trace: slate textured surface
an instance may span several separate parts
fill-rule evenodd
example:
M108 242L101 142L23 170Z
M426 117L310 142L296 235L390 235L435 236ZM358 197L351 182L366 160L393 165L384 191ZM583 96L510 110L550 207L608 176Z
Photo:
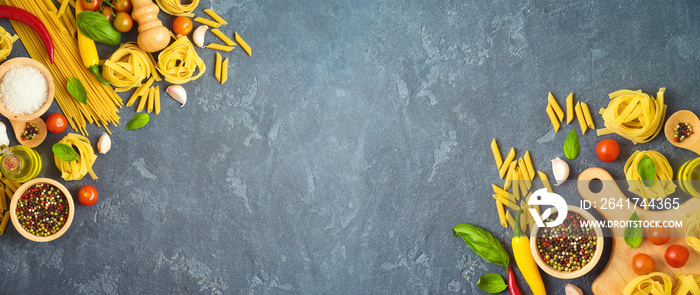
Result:
M184 85L190 98L183 109L163 92L163 112L139 131L122 130L135 111L131 106L121 111L122 123L114 129L112 151L99 156L94 168L100 180L86 179L65 183L74 194L86 183L98 188L101 198L93 207L78 206L72 227L61 239L48 243L30 243L10 227L0 240L0 288L4 293L55 294L482 294L475 284L480 276L489 272L505 273L502 268L479 259L450 228L466 221L492 231L509 249L511 233L499 226L491 195L491 183L500 184L488 145L496 137L504 153L515 146L519 155L530 149L536 168L551 175L550 159L563 156L561 146L573 123L555 135L545 114L546 96L549 90L562 102L569 92L590 105L593 113L607 105L607 93L623 88L640 89L653 95L661 87L667 87L668 116L680 108L700 112L696 91L700 64L699 5L691 1L574 1L242 1L202 0L195 13L204 17L202 9L213 7L231 23L221 28L227 35L238 31L254 50L251 58L238 48L222 55L230 58L229 81L222 87L213 79L214 50L197 49L209 68L201 79ZM674 168L696 155L672 147L662 136L638 147L613 135L622 145L621 160L605 165L595 157L596 136L591 132L580 136L582 149L579 158L571 162L573 179L583 169L599 165L621 180L623 161L636 149L656 149L667 155ZM573 282L590 294L590 284L602 268L602 263L593 273L571 282L544 276L550 294L562 294L565 283ZM45 162L41 176L59 178L49 147L63 136L51 134L38 150ZM572 181L555 190L573 202L579 199ZM94 144L103 130L91 125L89 137ZM101 57L106 58L114 48L100 46ZM18 44L11 57L27 55ZM594 114L596 126L603 126L601 116ZM167 25L174 18L160 14ZM59 109L55 103L45 117ZM14 31L5 19L0 25ZM217 39L208 33L206 44ZM135 40L135 30L124 39Z

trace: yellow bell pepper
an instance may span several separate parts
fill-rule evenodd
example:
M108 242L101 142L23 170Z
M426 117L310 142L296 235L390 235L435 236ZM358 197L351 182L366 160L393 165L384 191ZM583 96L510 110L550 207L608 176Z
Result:
M514 229L514 234L512 240L513 255L515 259L516 263L534 295L546 295L545 287L541 276L539 268L532 255L529 238L523 232L520 227L520 217L523 211L521 208L517 213Z
M87 67L98 79L102 84L106 85L110 85L110 83L103 79L103 78L99 72L99 58L95 44L95 42L78 31L77 34L77 39L79 51L82 60L85 67ZM79 4L75 6L76 18L79 13L83 11Z

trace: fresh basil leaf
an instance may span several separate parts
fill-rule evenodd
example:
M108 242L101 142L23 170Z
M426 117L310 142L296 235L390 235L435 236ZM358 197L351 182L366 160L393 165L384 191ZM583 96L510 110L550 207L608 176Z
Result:
M67 89L70 94L78 101L84 104L88 103L87 102L87 94L85 89L81 82L77 78L73 77L70 77L67 84Z
M138 113L127 123L126 130L138 129L144 126L149 122L150 118L148 114L146 113Z
M507 267L510 261L508 253L497 239L490 232L473 225L464 223L453 227L453 236L459 235L475 253L486 260L498 265Z
M499 293L506 289L507 287L503 278L498 274L493 273L489 273L484 275L480 277L477 283L477 286L484 291L490 293Z
M635 211L630 218L630 221L625 229L624 234L624 239L627 244L632 248L636 248L640 245L642 241L643 231L641 223L639 217Z
M640 176L641 180L645 187L653 187L655 178L656 175L655 166L652 159L648 155L644 155L638 163L637 167L637 171Z
M578 137L574 129L572 129L568 135L563 146L563 150L566 157L571 160L575 159L578 155L580 150L580 145Z
M78 159L79 155L78 154L72 146L67 144L61 143L57 143L52 146L52 150L55 155L60 159L63 161L68 162L74 161L74 160Z
M120 45L122 36L121 32L117 31L111 23L103 16L99 13L94 11L83 11L78 14L76 18L76 25L79 32L88 38L101 43L112 46L116 46ZM96 2L100 0L92 0Z

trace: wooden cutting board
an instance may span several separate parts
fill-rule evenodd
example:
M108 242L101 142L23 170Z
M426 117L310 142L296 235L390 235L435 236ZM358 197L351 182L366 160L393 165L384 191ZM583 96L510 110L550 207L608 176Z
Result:
M611 255L607 265L601 273L594 281L591 288L594 294L600 295L605 294L620 294L629 282L637 276L632 269L631 264L633 256L639 253L645 253L651 256L656 264L656 271L667 273L675 280L675 275L679 273L686 273L700 274L700 255L689 248L691 257L683 268L672 268L665 262L664 253L668 246L675 244L687 245L680 229L675 235L667 244L656 246L644 240L639 247L632 249L624 242L623 231L613 233ZM577 185L578 190L584 200L590 201L599 208L605 199L623 200L623 205L627 199L608 172L600 168L589 168L580 174ZM700 199L692 198L684 203L677 209L662 211L645 211L639 208L635 209L625 207L612 210L605 210L595 209L607 220L628 220L635 210L642 220L678 220L678 216L689 214L694 214L700 211ZM592 192L589 187L590 181L596 179L602 180L602 189L596 193Z

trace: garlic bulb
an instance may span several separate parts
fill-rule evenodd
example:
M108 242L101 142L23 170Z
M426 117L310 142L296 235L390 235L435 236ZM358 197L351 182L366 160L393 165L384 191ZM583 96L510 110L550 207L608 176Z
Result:
M102 154L105 154L110 150L111 146L111 139L108 134L104 133L103 134L99 139L97 146L98 152Z
M208 26L204 25L197 27L193 33L192 37L193 41L197 46L201 48L204 47L204 38L205 34L208 29Z
M181 107L185 107L184 106L187 100L187 95L185 90L182 86L176 84L169 86L166 90L166 92L174 99L182 104Z
M562 160L558 157L550 161L552 162L552 167L553 175L556 181L555 185L558 186L565 182L567 179L569 175L570 170L568 164L563 160Z

